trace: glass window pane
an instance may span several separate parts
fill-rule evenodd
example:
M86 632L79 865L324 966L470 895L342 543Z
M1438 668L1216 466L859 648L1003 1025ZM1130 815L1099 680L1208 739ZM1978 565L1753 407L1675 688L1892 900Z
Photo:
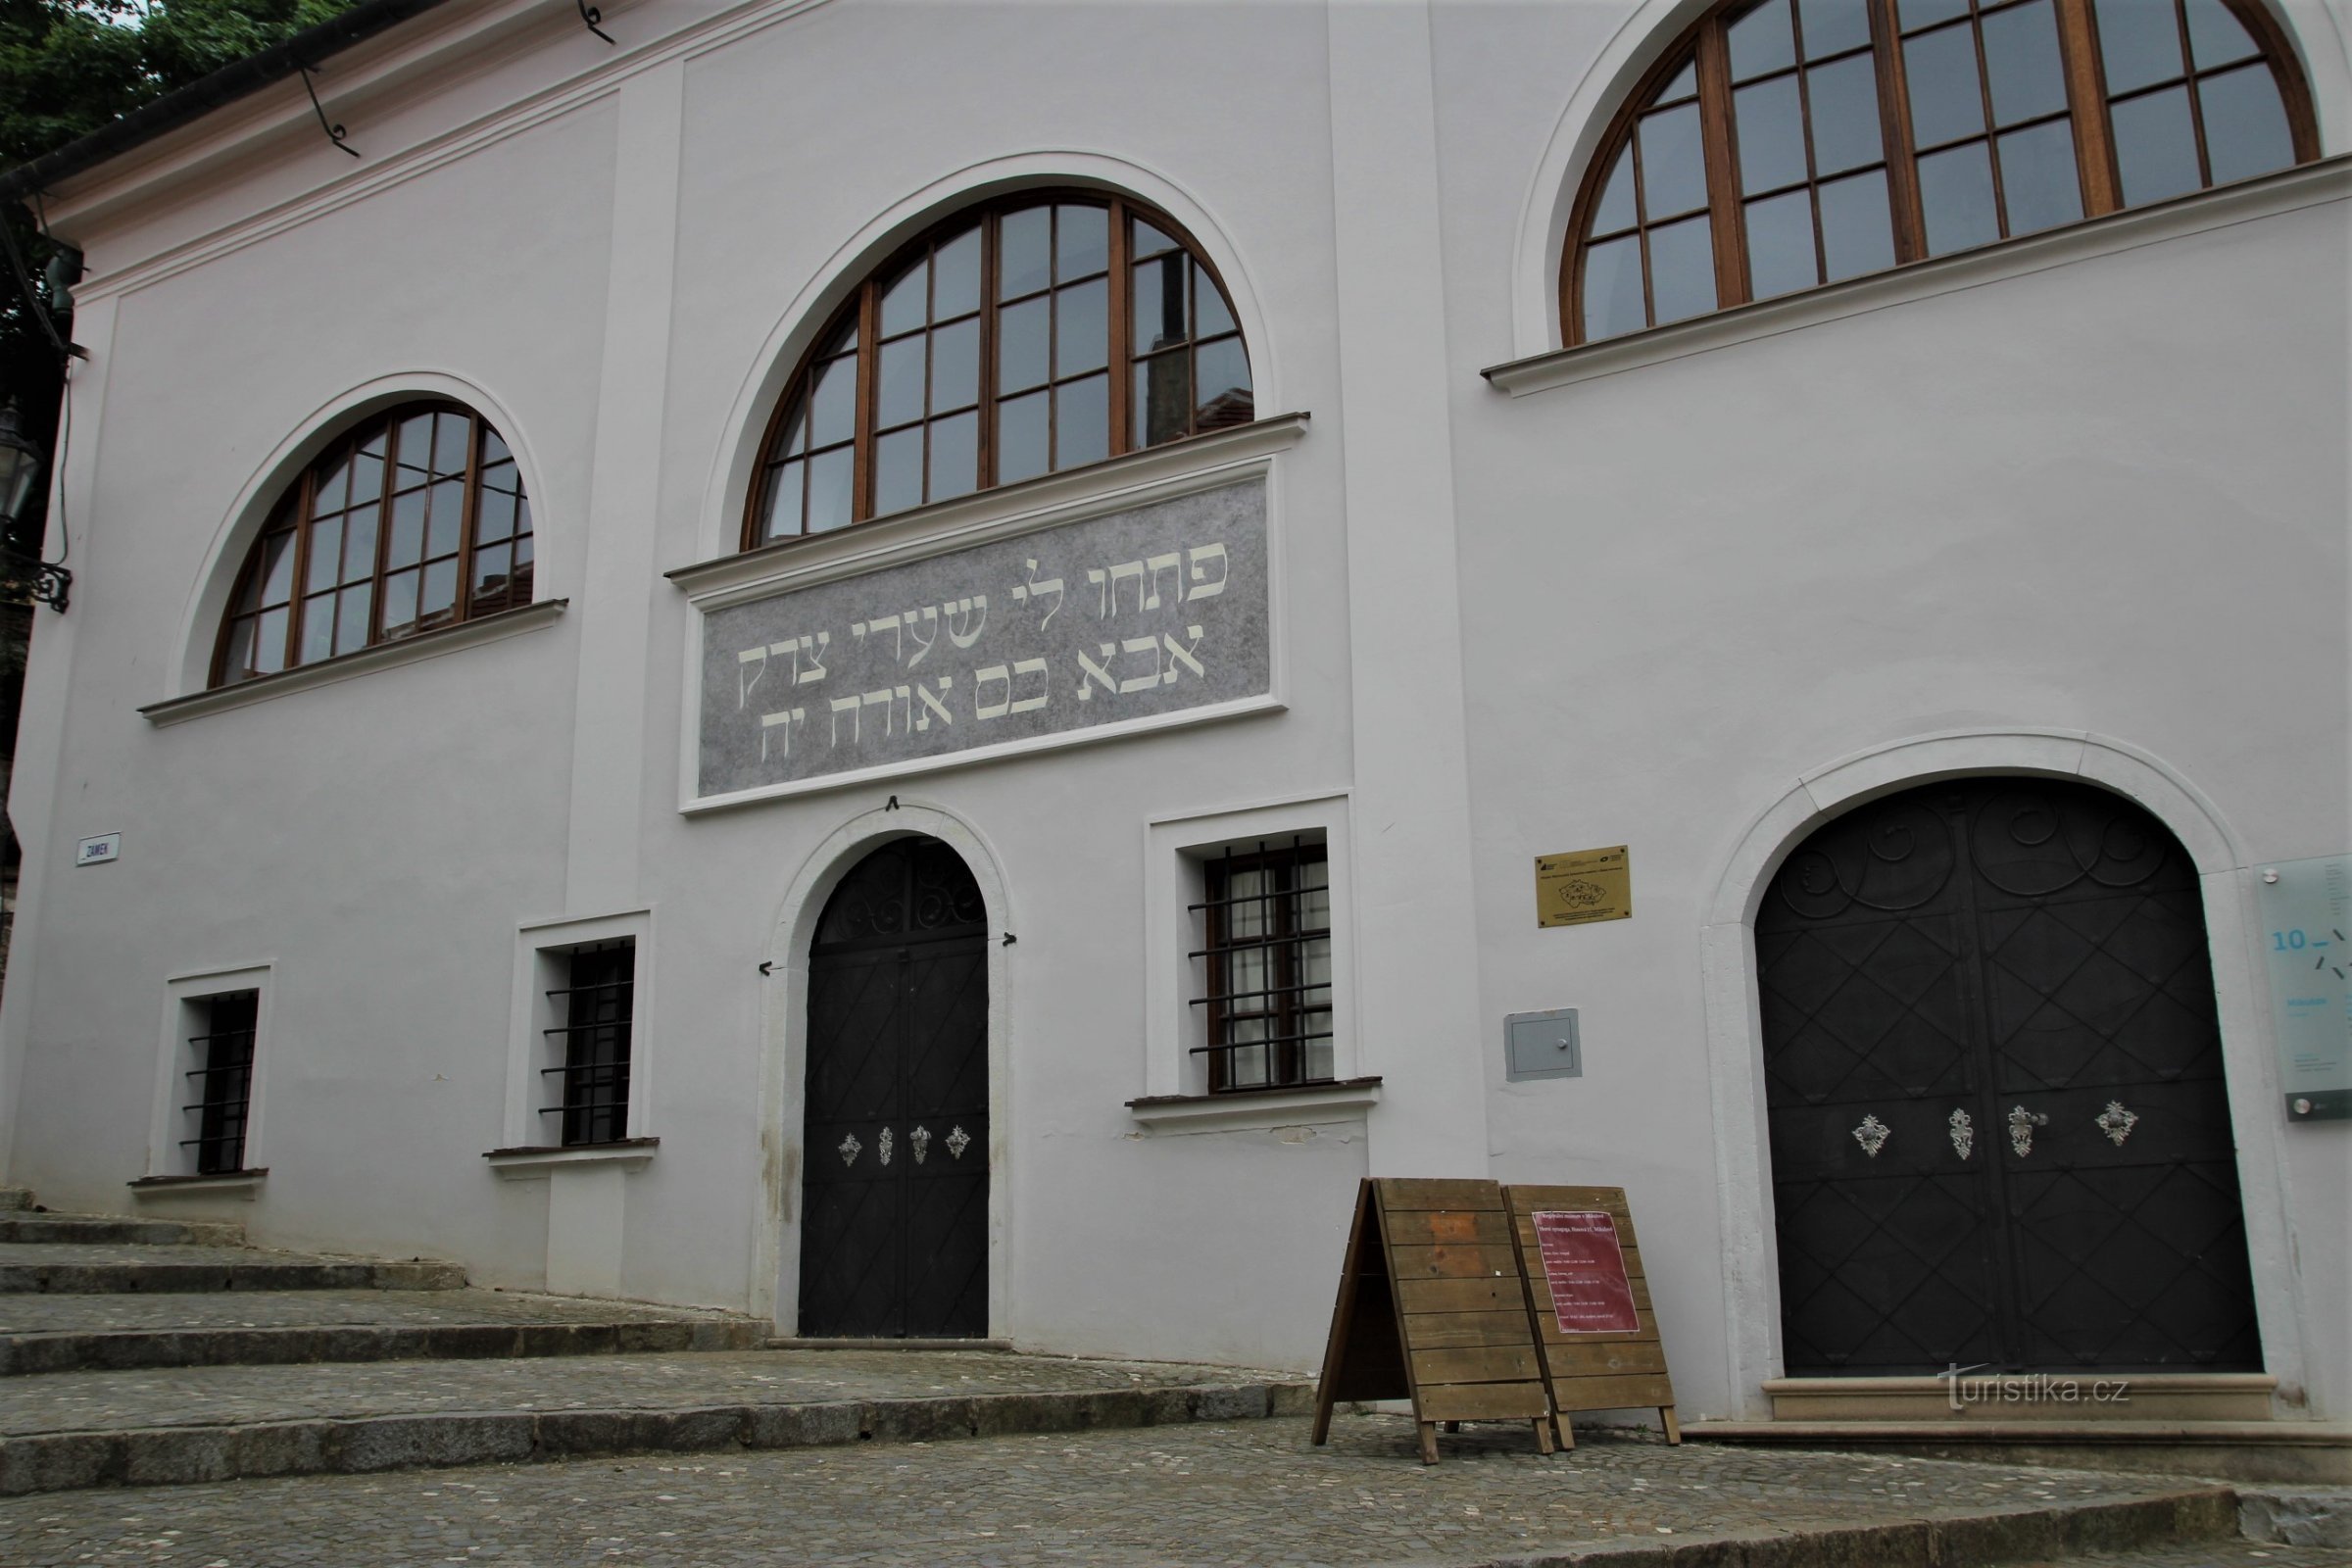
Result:
M1001 402L998 410L997 450L998 483L1010 483L1048 471L1049 402L1047 393L1040 392Z
M1131 258L1139 261L1177 247L1174 240L1146 221L1139 219L1132 220L1132 235Z
M930 410L933 415L976 404L979 396L979 365L980 321L975 318L935 329L931 335L931 373Z
M1694 104L1642 117L1639 130L1645 214L1650 221L1704 207L1707 201L1698 107Z
M1632 227L1637 220L1634 192L1633 154L1630 141L1619 152L1592 211L1588 235L1605 235Z
M419 624L436 624L453 617L457 585L457 561L445 560L427 565L424 569L418 609Z
M2117 94L2184 74L2179 29L2173 6L2160 0L2095 0L2095 19L2107 92Z
M386 580L383 618L383 636L388 639L415 632L419 573L414 569L395 574Z
M476 552L471 564L473 581L469 588L469 599L474 609L485 610L504 605L509 583L511 546L501 545Z
M1925 147L1983 132L1984 126L1974 29L1964 24L1907 40L1903 49L1915 144Z
M527 497L518 497L516 513L516 536L518 540L527 540L531 530L531 519L530 507Z
M935 502L973 491L977 486L979 413L975 410L934 422L930 427L929 499Z
M1685 64L1682 68L1660 91L1653 102L1659 106L1695 96L1696 88L1695 66L1693 61Z
M285 641L291 612L286 609L281 608L264 612L259 618L251 665L256 673L270 673L285 668Z
M797 456L806 451L808 444L808 395L805 387L796 397L781 425L786 437L782 450L784 455Z
M884 288L880 307L879 331L886 338L914 329L924 324L927 318L927 290L929 271L927 259L917 261Z
M936 247L933 257L933 319L948 319L976 311L980 303L981 231L977 224Z
M1744 211L1752 295L1759 299L1813 286L1819 281L1810 193L1803 189L1746 204Z
M348 460L335 462L315 487L312 516L318 516L342 510L348 504L348 484L350 476L350 464Z
M1709 220L1703 216L1651 230L1649 237L1650 270L1656 320L1660 324L1716 310L1717 306Z
M920 425L879 437L876 442L873 510L878 516L920 505L923 499L924 432Z
M2186 14L2190 52L2195 68L2206 70L2258 54L2259 47L2243 25L2221 0L2186 0Z
M428 516L426 556L437 557L456 552L460 544L465 489L462 479L449 479L435 483L430 492L431 502Z
M802 511L804 492L804 463L796 460L784 464L771 471L760 535L761 540L795 536L802 532Z
M2198 90L2203 111L2208 156L2215 183L2244 178L2289 166L2294 162L2291 137L2276 80L2268 65L2259 63L2199 81Z
M477 495L474 536L476 544L497 542L512 535L517 498L506 491L485 489Z
M1921 158L1918 165L1921 193L1930 254L1939 255L1995 241L1998 237L1988 154L1985 144L1979 142Z
M2003 191L2009 233L2014 236L2078 220L2083 216L2071 120L2058 120L1998 137Z
M1150 446L1190 434L1191 393L1191 353L1180 349L1140 361L1134 367L1133 413L1136 445Z
M1788 0L1768 0L1729 26L1727 32L1733 80L1741 81L1788 67L1795 62Z
M385 463L380 455L381 438L375 442L379 454L361 453L352 462L351 498L355 501L375 501L383 495ZM508 458L505 472L512 473L512 460Z
M469 417L445 412L437 415L433 466L437 474L463 476L467 464L467 448L471 425Z
M1237 323L1216 281L1205 267L1196 261L1192 264L1191 272L1194 295L1194 318L1199 338L1212 338L1237 329Z
M397 434L395 461L404 471L394 482L401 486L415 485L426 477L430 465L432 415L425 413L410 416L401 422Z
M395 567L415 564L422 554L425 493L419 490L406 493L395 498L392 511L392 523L387 555L387 564Z
M1056 377L1066 377L1104 367L1107 363L1108 279L1101 279L1056 291L1054 297L1056 322L1054 351Z
M1865 53L1807 72L1807 86L1812 125L1815 173L1820 178L1880 162L1885 154L1874 57Z
M2185 86L2176 86L2112 105L2111 117L2116 153L2126 206L2134 206L2166 199L2198 189L2201 183Z
M844 312L820 351L818 358L829 359L854 351L858 347L858 314L854 305Z
M855 428L855 402L856 361L853 356L828 361L820 368L811 403L811 444L821 447L852 439Z
M1906 32L1968 15L1968 0L1899 0L1899 25Z
M349 653L368 645L373 589L371 582L345 589L340 596L334 651L337 655Z
M1800 0L1797 14L1806 59L1818 59L1869 44L1871 40L1869 18L1865 0Z
M333 650L335 610L335 595L330 593L306 599L304 603L304 616L298 664L307 664L318 662L330 656Z
M923 410L925 364L925 339L921 335L882 344L877 355L876 425L885 429L919 419Z
M1066 204L1056 208L1056 281L1065 282L1104 271L1108 264L1107 234L1108 209L1088 205Z
M1047 300L1037 299L1002 310L998 316L999 358L998 388L1001 393L1021 390L1045 382L1049 374L1050 326Z
M1186 261L1179 253L1136 266L1133 270L1133 351L1139 355L1180 342L1188 337L1184 282Z
M231 683L246 676L252 668L254 635L256 622L252 616L238 616L231 621L222 662L223 684Z
M496 465L513 461L511 450L495 430L485 427L482 432L480 462L482 469L487 470Z
M1742 191L1757 194L1804 181L1807 176L1803 126L1795 74L1790 74L1735 90L1735 122Z
M1000 222L999 300L1008 300L1046 288L1051 280L1051 206L1039 206L1004 216Z
M1108 451L1108 375L1093 375L1055 388L1054 466L1058 470L1103 460Z
M348 583L371 577L374 572L379 510L374 504L353 510L345 520L343 558L341 581ZM511 506L511 498L503 498Z
M1888 269L1894 265L1892 231L1886 174L1882 170L1824 183L1817 189L1827 282Z
M338 517L311 524L309 551L305 589L311 593L333 585L338 581L342 520Z
M1585 253L1583 283L1583 337L1589 342L1642 329L1647 324L1638 237L1631 235L1589 247Z
M1196 431L1204 432L1250 422L1254 417L1254 404L1246 353L1241 339L1237 335L1205 344L1196 350L1197 406L1194 423Z
M1995 125L2007 125L2056 113L2066 108L2066 92L2052 0L2033 0L1986 15L1982 24L1984 49Z
M264 548L265 564L256 574L257 592L251 596L254 607L281 604L291 598L293 565L293 533L288 529L268 535Z
M833 530L850 523L853 492L853 451L847 447L819 454L808 461L808 485L806 531L812 534Z

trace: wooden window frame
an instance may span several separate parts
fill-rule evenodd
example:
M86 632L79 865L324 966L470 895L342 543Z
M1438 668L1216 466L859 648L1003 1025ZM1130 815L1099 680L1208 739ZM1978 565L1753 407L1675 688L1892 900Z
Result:
M814 537L808 530L805 501L800 530L764 539L761 528L775 472L789 458L781 452L812 372L821 365L855 352L856 373L850 516L847 522L820 532L834 532L914 508L875 512L881 301L887 285L942 239L956 237L976 221L981 227L977 468L970 496L1000 487L999 470L999 317L1007 305L1054 297L1065 281L1051 275L1044 290L1009 301L1000 299L1000 224L1009 215L1039 207L1082 205L1107 209L1108 441L1102 461L1202 433L1196 370L1184 431L1148 444L1135 439L1132 384L1137 366L1155 356L1183 352L1194 369L1200 350L1229 340L1241 346L1247 368L1250 350L1232 297L1212 260L1185 227L1160 210L1114 192L1083 188L1026 189L957 209L898 248L865 274L828 316L783 387L763 430L740 524L740 550ZM1183 345L1137 355L1133 340L1132 219L1165 233L1218 291L1232 330L1200 337L1197 306L1188 299L1188 336ZM1057 398L1049 397L1048 451L1058 450ZM852 322L858 334L855 351L833 349ZM1078 377L1058 377L1050 364L1043 389L1055 389ZM892 434L936 422L926 400L920 424L894 426ZM1071 472L1092 465L1048 467L1030 478Z
M1586 337L1583 305L1589 228L1610 173L1651 103L1685 67L1695 63L1717 301L1714 310L1675 319L1695 319L1752 302L1727 38L1730 26L1768 0L1728 0L1699 17L1645 72L1616 113L1586 170L1569 217L1559 288L1562 342L1567 346L1625 338L1668 323L1650 322L1656 303L1646 265L1642 279L1645 324L1601 338ZM2108 94L2091 0L2052 0L2065 86L2066 116L2073 128L2084 222L2125 209ZM1867 0L1896 269L1929 258L1897 0ZM2257 44L2259 56L2203 71L2184 58L2188 82L2263 60L2279 91L2296 166L2320 157L2316 113L2309 85L2284 27L2256 0L2221 0ZM2199 98L2190 93L2201 190L2213 188ZM1983 19L2026 0L1974 0L1959 24L1981 28ZM1637 208L1637 233L1645 257L1651 225ZM2006 222L1999 197L1999 160L1993 159L1996 222ZM2184 0L2170 0L2177 25L2186 37ZM1988 118L1984 139L1988 144L2010 127L1993 126ZM1979 84L1989 92L1979 33ZM1810 147L1814 122L1806 114L1802 131ZM1786 299L1808 290L1800 288L1769 297ZM2127 99L2161 88L2132 88Z
M1306 1047L1314 1041L1332 1042L1333 1000L1330 980L1315 988L1303 979L1302 959L1306 943L1333 940L1332 925L1310 928L1298 925L1302 891L1298 875L1304 864L1330 864L1325 844L1298 842L1279 848L1263 846L1246 855L1224 855L1206 863L1203 874L1205 944L1199 956L1204 959L1207 986L1198 1004L1205 1007L1207 1044L1198 1050L1208 1062L1207 1090L1212 1094L1245 1094L1336 1082L1336 1047L1329 1072L1316 1078L1305 1075ZM1229 890L1235 872L1277 871L1280 884L1257 898L1268 928L1262 937L1240 943L1231 936L1227 910L1234 900ZM1238 1009L1229 982L1231 955L1252 945L1268 952L1269 996L1256 992L1260 1005ZM1268 1054L1265 1082L1237 1085L1231 1081L1231 1053L1260 1047ZM1233 1023L1242 1018L1269 1020L1273 1030L1268 1042L1232 1040ZM1305 992L1320 988L1326 993L1321 1004L1308 1004ZM1319 1014L1322 1031L1309 1031L1307 1021ZM1329 920L1329 869L1323 884Z
M453 399L416 399L375 412L342 429L280 495L265 518L232 584L216 638L208 686L215 688L265 680L389 643L429 636L473 618L531 604L536 581L536 517L526 527L520 511L530 505L517 455L481 414ZM410 567L388 564L398 473L397 432L404 421L422 414L453 415L468 420L456 564L457 586L446 619L393 637L386 634L384 615L386 579ZM317 486L322 476L380 431L386 438L371 574L365 579L337 583L321 597L335 598L365 581L370 587L368 636L355 647L308 661L300 660L305 614L312 593L308 586ZM475 602L473 576L485 436L498 436L514 465L518 516L505 543L511 547L528 538L534 541L532 572L520 579L511 565L506 588L496 601ZM291 530L292 538L284 662L275 670L231 670L228 658L247 590L265 565L269 541ZM435 558L420 555L416 568L421 573ZM348 498L341 518L361 502Z

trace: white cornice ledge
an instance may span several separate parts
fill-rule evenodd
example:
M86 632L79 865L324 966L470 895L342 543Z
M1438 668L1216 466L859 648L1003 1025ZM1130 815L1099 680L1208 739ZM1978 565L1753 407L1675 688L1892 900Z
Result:
M1344 1121L1360 1121L1382 1098L1382 1078L1377 1076L1280 1090L1195 1096L1149 1097L1126 1102L1133 1119L1151 1131L1179 1134L1203 1133L1249 1127L1296 1126Z
M2352 155L2343 155L2143 208L2129 210L2081 223L1712 314L1673 324L1496 365L1480 372L1495 387L1515 398L1927 298L2352 196Z
M416 636L372 646L316 663L142 707L138 711L159 727L266 701L397 665L419 662L549 626L564 613L569 599L552 599L502 612Z
M1273 455L1294 445L1303 436L1310 415L1295 412L957 498L816 535L799 537L671 569L664 574L705 611L764 596L776 590L865 573L881 567L1203 490L1263 470Z
M612 1166L627 1171L642 1170L656 1154L660 1139L640 1137L608 1144L564 1147L529 1147L487 1152L483 1157L503 1180L547 1180L552 1169L559 1166Z

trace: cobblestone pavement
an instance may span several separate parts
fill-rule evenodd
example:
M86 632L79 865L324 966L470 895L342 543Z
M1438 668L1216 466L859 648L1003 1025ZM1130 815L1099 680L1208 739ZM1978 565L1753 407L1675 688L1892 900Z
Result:
M2061 1563L2035 1564L2029 1568L2352 1568L2352 1548L2301 1547L2239 1541L2191 1546L2152 1548L2123 1553L2091 1553L2069 1558Z
M759 1350L529 1359L188 1367L17 1378L0 1385L0 1436L178 1426L205 1426L312 1418L492 1410L644 1409L1019 1393L1082 1392L1231 1382L1234 1370L1178 1364L1083 1361L992 1352Z
M16 1567L139 1563L171 1568L275 1568L493 1562L526 1568L621 1563L665 1568L720 1568L730 1564L837 1563L871 1568L1019 1568L1047 1564L1472 1564L1585 1546L1680 1544L1716 1538L2126 1500L2180 1490L2174 1479L1937 1461L1587 1438L1574 1452L1541 1459L1523 1429L1478 1428L1444 1440L1445 1461L1429 1469L1415 1462L1411 1424L1393 1416L1341 1416L1329 1448L1312 1448L1302 1418L921 1445L677 1456L34 1495L0 1501L0 1561ZM2339 1568L2347 1556L2221 1542L2199 1553L2102 1557L2102 1568Z
M0 1294L0 1333L117 1332L172 1329L535 1323L591 1323L662 1321L735 1321L727 1314L642 1304L474 1289L423 1292L365 1290L156 1294Z

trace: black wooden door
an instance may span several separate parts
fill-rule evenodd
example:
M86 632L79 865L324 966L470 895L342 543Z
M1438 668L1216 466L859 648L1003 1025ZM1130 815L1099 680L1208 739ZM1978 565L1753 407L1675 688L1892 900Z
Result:
M883 847L855 867L825 906L810 953L800 1332L816 1337L984 1338L988 1329L988 1080L985 907L969 869L940 841L914 837Z
M2198 877L2175 839L2131 803L2086 785L2005 778L1951 781L1886 798L1826 825L1794 853L1768 889L1756 929L1787 1369L1793 1375L1928 1373L1978 1365L2018 1370L2259 1370L2260 1358Z

